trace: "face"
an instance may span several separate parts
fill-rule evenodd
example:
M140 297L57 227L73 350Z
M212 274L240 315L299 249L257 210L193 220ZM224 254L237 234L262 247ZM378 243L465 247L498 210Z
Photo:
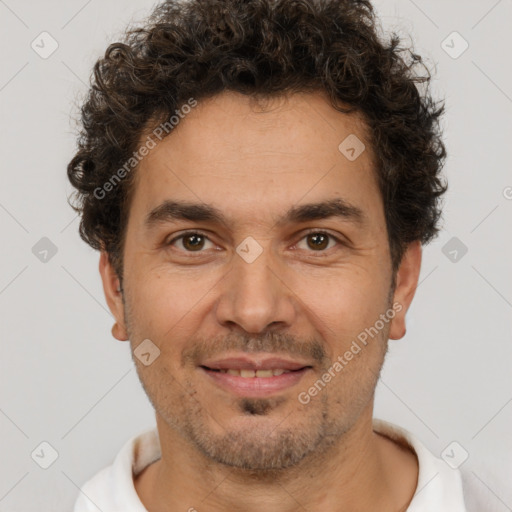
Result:
M321 453L352 428L373 405L374 391L387 346L388 337L399 338L405 333L404 318L417 282L421 254L419 244L412 244L404 257L393 294L390 256L383 206L372 163L369 145L354 161L337 148L350 134L366 141L363 121L334 110L321 93L297 94L258 105L243 95L227 92L199 103L139 164L127 227L124 254L123 296L116 292L117 278L104 252L99 261L107 300L118 322L118 339L129 339L134 352L144 340L147 365L134 356L141 382L156 411L158 422L172 432L188 447L215 462L253 470L268 470L294 466L313 453Z

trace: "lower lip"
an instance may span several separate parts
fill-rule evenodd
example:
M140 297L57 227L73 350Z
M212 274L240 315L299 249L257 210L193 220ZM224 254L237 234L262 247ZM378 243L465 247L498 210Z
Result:
M311 368L304 368L300 370L288 372L277 376L267 377L259 377L247 378L205 369L201 367L200 369L218 385L222 388L239 396L244 396L259 397L271 395L277 392L285 390L295 385L302 379L304 375Z

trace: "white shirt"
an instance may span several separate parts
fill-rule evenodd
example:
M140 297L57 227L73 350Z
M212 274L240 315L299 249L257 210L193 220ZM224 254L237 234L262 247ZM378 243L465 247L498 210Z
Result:
M75 504L73 512L113 512L147 512L134 487L133 476L138 474L146 467L161 457L160 445L156 426L132 438L125 444L117 455L112 465L104 468L82 486L80 494ZM487 508L481 508L481 502L473 495L470 500L474 509L466 508L463 491L460 469L453 469L443 460L433 455L419 440L406 430L386 421L373 419L373 430L390 438L399 443L409 445L417 455L419 466L419 472L416 492L406 512L488 512ZM464 488L464 492L468 493L469 489Z

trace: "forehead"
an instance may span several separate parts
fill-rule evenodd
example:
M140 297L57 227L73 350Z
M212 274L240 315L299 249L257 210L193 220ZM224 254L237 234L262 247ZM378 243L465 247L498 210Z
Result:
M311 204L340 197L363 211L378 213L382 205L373 167L373 160L362 118L356 114L347 115L334 109L322 93L300 93L278 98L259 100L229 91L200 102L180 119L170 135L165 138L156 145L140 163L136 172L135 187L131 210L142 217L166 201L173 200L207 204L226 214L222 217L241 223L263 221L262 214L268 214L269 218L277 219L292 206L304 203Z

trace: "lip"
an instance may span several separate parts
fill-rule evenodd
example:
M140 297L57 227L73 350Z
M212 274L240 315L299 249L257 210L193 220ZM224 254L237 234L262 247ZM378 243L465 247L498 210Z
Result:
M272 395L286 390L296 385L301 381L305 374L312 370L312 366L305 363L278 357L252 358L239 356L207 361L199 365L199 370L216 385L222 389L240 397L262 397ZM247 378L217 371L222 369L253 370L285 369L290 372L270 377L259 377Z
M250 358L246 356L236 356L213 360L208 360L201 363L200 366L216 370L224 369L251 370L258 370L281 369L293 371L306 367L312 366L306 362L295 361L279 357L270 357Z
M261 397L271 395L285 390L297 384L303 377L305 373L309 372L312 368L308 367L271 377L258 377L248 378L217 372L200 367L200 370L218 386L227 391L238 396L245 397Z

